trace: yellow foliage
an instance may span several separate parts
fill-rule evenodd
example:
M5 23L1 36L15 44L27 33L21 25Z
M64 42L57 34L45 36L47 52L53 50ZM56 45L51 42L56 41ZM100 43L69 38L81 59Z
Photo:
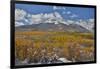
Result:
M44 49L46 51L45 54L46 55L50 54L49 55L49 56L54 53L57 53L60 57L64 57L68 59L72 60L72 58L77 59L75 60L80 61L84 59L85 58L81 59L81 52L79 51L83 51L84 52L86 56L83 57L87 57L89 54L94 52L94 41L93 34L89 33L75 33L59 32L50 32L34 31L29 31L27 32L15 32L15 41L16 57L20 59L21 60L25 59L26 58L30 58L30 59L32 58L37 59L35 58L39 59L40 56L41 58L41 55L44 55L42 54ZM57 48L57 52L56 50Z

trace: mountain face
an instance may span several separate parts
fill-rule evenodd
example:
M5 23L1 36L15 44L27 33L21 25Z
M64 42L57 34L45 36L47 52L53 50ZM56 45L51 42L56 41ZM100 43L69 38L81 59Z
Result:
M31 30L40 31L60 31L58 32L62 31L65 32L63 31L68 32L88 32L90 31L81 26L76 24L70 24L68 25L60 23L61 24L49 23L39 23L41 24L37 24L27 25L21 26L14 28L18 31L33 31Z
M78 20L64 19L62 15L59 13L58 12L48 13L42 14L44 13L36 14L30 14L25 11L21 9L16 9L15 12L15 24L16 30L35 30L50 31L64 31L79 32L93 32L94 30L94 19L82 20Z

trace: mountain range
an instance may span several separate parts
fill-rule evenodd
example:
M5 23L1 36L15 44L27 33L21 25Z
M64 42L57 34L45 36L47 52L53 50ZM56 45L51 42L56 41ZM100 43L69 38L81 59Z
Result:
M89 19L85 20L79 19L80 20L68 19L64 19L60 13L56 12L51 13L47 13L43 14L44 13L36 14L30 14L25 11L21 9L16 9L15 12L15 24L16 30L33 30L48 31L60 31L75 32L94 32L94 19Z

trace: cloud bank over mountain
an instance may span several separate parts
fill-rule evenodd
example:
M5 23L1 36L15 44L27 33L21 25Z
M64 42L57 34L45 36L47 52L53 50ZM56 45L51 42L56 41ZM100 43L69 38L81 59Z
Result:
M94 24L94 19L90 18L92 19L82 20L84 19L74 20L70 19L66 19L62 16L64 15L59 13L60 12L55 11L51 13L43 13L35 14L31 14L22 9L15 9L15 26L18 27L16 26L29 25L43 23L53 23L57 24L62 23L67 25L72 24L77 24L89 30L92 30L94 27L93 28ZM76 18L78 16L76 15L71 16L73 15L69 16L72 18ZM71 14L71 12L69 11L65 12L68 14ZM67 14L66 16L68 16Z

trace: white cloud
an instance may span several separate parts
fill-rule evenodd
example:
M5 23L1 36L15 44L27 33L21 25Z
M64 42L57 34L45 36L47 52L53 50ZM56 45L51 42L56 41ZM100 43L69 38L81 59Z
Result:
M30 19L32 24L43 23L51 23L55 21L53 20L62 20L63 19L61 15L57 12L52 12L54 13L48 13L42 14L44 13L32 15L32 18Z
M78 17L78 15L74 14L73 14L69 17L74 18Z
M42 16L45 18L55 18L54 14L52 13L47 13L49 14L46 13Z
M65 10L64 12L63 10L62 14L66 14Z
M87 21L91 22L94 22L94 19L92 18Z
M15 20L23 20L27 14L24 10L19 9L15 9Z
M53 8L53 10L57 10L58 9L55 5Z
M41 22L42 20L42 18L43 14L34 14L36 15L32 15L31 19L30 19L32 24L36 24Z
M65 14L70 15L71 13L71 11L63 11L62 14Z
M62 17L58 12L54 12L54 14L58 19L62 19Z
M16 20L15 25L16 26L20 26L25 24L22 22L17 22Z
M65 10L66 8L65 7L53 6L53 10L61 10L59 9Z
M29 15L27 12L21 9L15 9L15 26L17 26L26 25L24 24L29 22L29 21L26 17L30 16Z
M27 14L27 18L28 16L30 19L31 15L32 14Z
M64 7L61 9L66 10L66 8Z
M23 24L27 25L25 24L32 24L45 23L54 23L52 22L56 23L56 21L61 21L63 18L60 14L59 12L46 13L34 14L30 14L25 11L21 9L16 9L15 12L15 21L16 25L15 26L25 25Z
M29 20L27 19L23 19L26 21L24 22L29 22Z
M67 24L71 24L76 22L72 20L67 20Z
M67 11L67 14L71 14L71 11Z
M55 23L56 24L63 19L61 15L57 12L52 12L54 13L47 13L49 14L45 13L42 17L45 19L43 23Z

